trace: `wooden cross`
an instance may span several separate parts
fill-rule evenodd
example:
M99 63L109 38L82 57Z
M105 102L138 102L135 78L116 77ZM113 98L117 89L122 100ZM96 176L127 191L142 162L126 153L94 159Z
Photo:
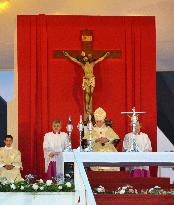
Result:
M77 59L78 59L81 54L82 51L84 51L86 55L91 54L94 60L100 58L102 56L108 51L110 52L110 54L107 58L107 59L109 58L113 59L117 59L121 58L121 50L93 50L93 31L91 30L86 29L82 31L82 37L81 35L82 45L82 50L64 50L66 51L72 56ZM62 51L63 50L54 50L53 53L53 58L67 58L63 55Z
M65 50L69 55L75 59L77 59L76 63L80 61L82 59L84 54L86 55L84 56L91 56L91 61L94 62L98 59L105 55L106 55L106 50L93 50L93 34L92 30L89 30L87 29L82 31L82 50ZM85 120L89 113L88 112L92 113L92 94L89 94L86 91L86 96L88 96L90 95L90 104L85 104L91 108L87 110L84 104L84 119L85 117ZM105 57L108 58L121 58L121 51L119 50L107 50L108 53L109 51L109 56ZM54 50L53 53L53 57L56 58L66 58L62 50ZM85 93L84 95L84 100L85 98ZM83 52L83 56L82 54ZM92 92L93 94L93 91Z

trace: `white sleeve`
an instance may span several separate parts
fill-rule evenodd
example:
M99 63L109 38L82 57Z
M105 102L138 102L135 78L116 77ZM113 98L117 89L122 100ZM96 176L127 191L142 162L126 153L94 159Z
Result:
M152 151L151 142L147 134L145 134L146 137L144 151L147 152L151 152Z
M21 155L20 151L16 151L15 153L15 157L13 163L11 164L15 167L20 169L21 167L22 169Z
M3 156L2 151L0 148L0 167L2 167L6 165L3 160L3 157L2 154Z
M125 135L123 142L123 152L127 151L129 146L128 144L130 143L128 143L129 137L128 135Z
M69 138L67 134L65 132L64 145L64 150L68 147L69 143Z
M44 138L43 144L43 148L44 150L47 146L47 135L45 133Z
M48 156L50 152L50 145L48 144L50 144L48 139L48 135L46 133L44 137L43 148L44 154L44 158L48 157Z

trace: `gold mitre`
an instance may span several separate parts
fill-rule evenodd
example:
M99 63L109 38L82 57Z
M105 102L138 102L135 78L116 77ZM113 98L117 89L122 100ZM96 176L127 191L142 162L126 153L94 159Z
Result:
M99 120L104 121L106 117L106 112L100 107L96 109L94 113L94 117L96 121L101 121Z

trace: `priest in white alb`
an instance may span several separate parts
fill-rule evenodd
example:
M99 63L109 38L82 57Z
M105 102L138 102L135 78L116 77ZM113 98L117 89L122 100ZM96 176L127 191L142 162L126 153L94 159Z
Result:
M5 147L1 147L0 150L0 177L4 177L9 181L18 181L23 180L21 176L20 170L22 169L21 156L21 155L20 151L12 147L13 139L14 138L10 135L6 135L5 140L4 138Z
M127 134L126 133L123 143L123 151L126 152L130 150L131 150L133 143L133 138L134 136L135 142L137 147L140 152L150 152L152 151L151 142L147 134L144 133L140 131L140 130L142 126L140 122L138 121L137 120L135 128L135 132L133 136L133 131ZM130 170L132 176L139 177L149 177L150 175L149 167L147 166L140 166L136 167L132 167L126 168ZM132 127L132 124L131 125Z
M49 179L63 175L64 171L63 152L69 144L68 136L67 133L63 132L61 132L61 124L60 120L54 120L52 124L52 127L53 131L51 132L46 133L44 137L43 148L44 152L45 164L45 172L47 175L47 179Z

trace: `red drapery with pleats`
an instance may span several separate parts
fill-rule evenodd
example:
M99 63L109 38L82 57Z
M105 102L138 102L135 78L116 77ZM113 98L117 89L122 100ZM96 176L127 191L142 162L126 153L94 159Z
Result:
M148 113L140 117L143 124L143 129L149 136L152 142L153 150L156 151L156 48L155 17L107 17L85 16L60 16L38 15L19 15L17 23L18 59L19 117L19 148L22 153L22 157L24 169L24 173L36 173L43 177L44 165L42 145L44 133L50 131L52 120L58 118L62 120L64 131L69 115L71 115L73 120L74 128L72 139L74 147L77 147L79 140L78 130L76 128L80 116L83 112L83 95L81 86L83 73L81 67L71 62L67 59L53 59L53 50L81 50L81 31L86 28L93 30L94 38L93 50L111 50L120 49L122 53L121 59L108 59L99 64L93 69L96 77L96 85L93 97L93 108L101 107L106 110L108 118L111 118L113 122L113 127L122 140L126 132L130 131L128 118L120 114L121 111L130 111L134 105L138 111L145 111ZM122 145L120 143L119 151Z

